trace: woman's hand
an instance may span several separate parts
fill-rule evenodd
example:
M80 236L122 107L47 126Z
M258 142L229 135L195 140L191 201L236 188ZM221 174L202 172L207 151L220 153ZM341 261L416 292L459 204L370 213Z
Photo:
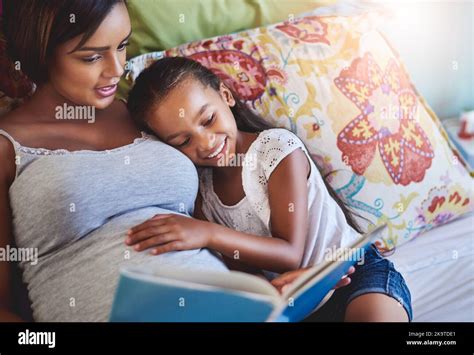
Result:
M177 251L202 248L208 246L211 237L210 228L210 223L192 218L174 214L160 214L132 228L128 233L126 244L133 247L139 252L153 247L151 253L155 255L166 253L172 251Z
M280 293L283 293L290 285L293 282L306 271L310 268L304 268L288 272L283 274L271 281L271 284L276 288L277 288ZM346 286L350 284L351 279L347 276L355 272L354 266L351 266L348 271L346 275L342 277L340 281L336 285L334 288L335 289Z

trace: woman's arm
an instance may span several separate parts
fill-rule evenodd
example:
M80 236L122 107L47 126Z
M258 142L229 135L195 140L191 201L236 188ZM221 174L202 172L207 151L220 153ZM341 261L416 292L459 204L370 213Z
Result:
M271 212L270 222L273 238L258 236L239 232L223 226L176 215L159 215L131 230L126 244L133 245L139 251L154 247L152 253L159 254L177 250L184 250L205 247L215 250L227 257L257 268L278 272L284 272L298 268L301 264L307 233L307 177L309 169L309 164L304 152L298 148L282 160L269 178L268 187Z
M0 226L0 248L6 248L7 245L13 245L12 221L12 217L8 193L10 187L15 177L15 155L14 150L9 141L0 136ZM12 275L12 267L9 261L0 261L0 321L23 321L20 317L12 312L12 297L11 293Z

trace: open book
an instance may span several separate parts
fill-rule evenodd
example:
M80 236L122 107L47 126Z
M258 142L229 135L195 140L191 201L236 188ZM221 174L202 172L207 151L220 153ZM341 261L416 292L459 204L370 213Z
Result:
M372 232L363 235L352 245L346 248L339 249L326 261L311 268L298 277L282 295L267 281L254 275L234 271L222 272L192 271L188 269L163 269L150 271L137 266L122 268L109 321L128 322L202 322L206 321L221 322L300 321L316 309L346 273L350 266L364 261L364 252L373 242L381 237L386 225L375 228Z

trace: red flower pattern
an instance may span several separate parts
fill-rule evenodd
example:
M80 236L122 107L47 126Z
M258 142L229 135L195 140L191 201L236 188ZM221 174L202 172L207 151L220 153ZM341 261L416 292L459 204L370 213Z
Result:
M326 37L327 35L327 24L324 23L321 18L314 16L309 16L311 17L306 17L292 21L287 21L280 25L276 26L277 29L280 30L295 40L307 43L324 43L330 45L330 43Z
M430 167L434 155L432 147L427 136L416 120L417 104L417 97L406 75L392 58L383 72L370 53L366 53L362 58L356 58L349 68L342 70L339 76L334 80L336 87L360 109L360 114L348 123L338 135L338 147L342 152L343 158L356 174L363 175L366 170L373 160L378 148L378 152L388 173L395 184L407 185L413 182L419 182L423 180L426 170Z

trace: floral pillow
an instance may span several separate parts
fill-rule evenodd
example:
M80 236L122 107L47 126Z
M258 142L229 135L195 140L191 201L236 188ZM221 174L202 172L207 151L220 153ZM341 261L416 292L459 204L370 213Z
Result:
M376 13L365 13L354 16L311 16L235 34L197 41L162 52L150 53L132 59L129 63L128 81L132 82L145 67L162 56L187 56L210 68L253 109L274 125L290 129L302 139L324 172L335 171L329 182L354 210L377 225L387 223L389 227L381 242L387 250L407 241L432 228L454 219L474 209L472 188L473 180L436 116L416 90L397 54L377 28L380 18Z

